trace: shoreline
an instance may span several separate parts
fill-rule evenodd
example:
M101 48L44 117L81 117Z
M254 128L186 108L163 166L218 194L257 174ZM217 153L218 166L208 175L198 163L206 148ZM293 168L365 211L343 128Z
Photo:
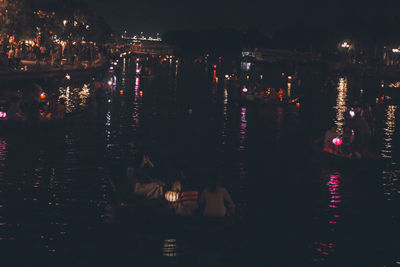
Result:
M94 64L85 68L81 66L68 65L60 67L49 67L48 69L44 69L27 71L10 71L0 72L0 82L6 81L25 80L39 79L50 78L58 78L63 77L67 74L75 76L87 75L98 71L106 67L107 63L107 60L103 60L95 64Z

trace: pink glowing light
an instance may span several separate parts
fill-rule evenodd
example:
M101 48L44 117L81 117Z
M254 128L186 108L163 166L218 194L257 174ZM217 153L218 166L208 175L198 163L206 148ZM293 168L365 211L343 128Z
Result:
M341 138L337 137L333 139L332 142L334 145L338 146L342 145L343 141Z
M6 112L0 112L0 119L4 120L7 119L7 115Z
M355 116L355 111L354 110L350 110L349 113L351 118L354 118Z
M249 91L248 90L245 86L242 90L244 94L245 93Z

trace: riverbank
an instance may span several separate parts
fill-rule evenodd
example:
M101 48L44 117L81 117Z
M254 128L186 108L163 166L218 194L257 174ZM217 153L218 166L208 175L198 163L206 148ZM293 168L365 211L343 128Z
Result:
M28 70L6 71L0 71L0 81L30 80L35 79L52 78L56 78L65 77L67 74L71 77L86 75L96 72L106 67L107 63L107 59L103 59L95 62L91 64L85 64L73 65L67 64L59 66L52 66L43 62L33 67L32 66L31 62L22 62L22 65L29 66Z

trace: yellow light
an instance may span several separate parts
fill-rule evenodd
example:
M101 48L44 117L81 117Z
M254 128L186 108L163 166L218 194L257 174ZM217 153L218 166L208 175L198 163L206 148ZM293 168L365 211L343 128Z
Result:
M167 191L165 194L165 199L170 202L176 202L179 198L179 193L177 192L171 191Z

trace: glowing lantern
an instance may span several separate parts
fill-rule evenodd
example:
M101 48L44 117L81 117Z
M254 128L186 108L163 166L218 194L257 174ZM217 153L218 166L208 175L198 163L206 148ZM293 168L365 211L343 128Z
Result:
M245 93L249 91L248 90L245 86L242 90L244 94Z
M355 111L354 110L350 110L349 113L352 119L353 117L354 119L355 113Z
M172 191L168 191L165 193L165 197L167 201L172 202L176 202L179 198L179 193L177 192Z
M334 145L338 146L342 145L343 142L341 138L337 137L333 139L332 142Z
M2 120L6 120L7 119L7 115L6 112L0 112L0 119Z
M120 90L120 95L123 95L123 90Z
M297 107L300 107L300 103L298 101L296 104Z
M42 99L46 99L46 95L43 91L40 95L41 100Z
M140 91L139 94L141 96L143 96L143 91Z

